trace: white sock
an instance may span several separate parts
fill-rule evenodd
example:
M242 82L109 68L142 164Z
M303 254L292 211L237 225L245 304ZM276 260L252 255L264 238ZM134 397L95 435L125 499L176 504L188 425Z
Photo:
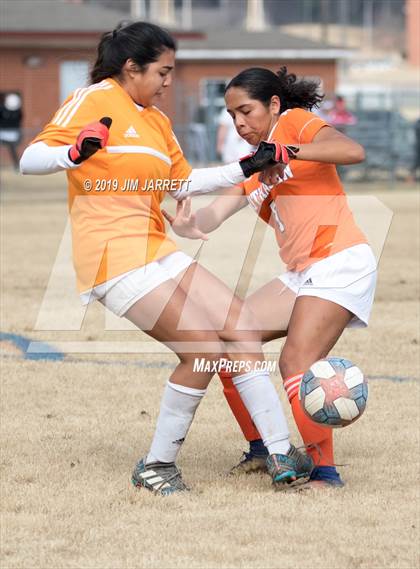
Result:
M159 462L164 462L168 463L175 462L178 453L192 422L197 408L206 391L175 384L168 381L164 391L161 403L160 411L154 436L151 447L146 459L146 463Z
M268 372L250 372L241 376L233 377L233 381L238 391L243 402L247 409L263 440L265 446L267 447L269 454L286 454L290 447L287 422L276 390L270 379Z

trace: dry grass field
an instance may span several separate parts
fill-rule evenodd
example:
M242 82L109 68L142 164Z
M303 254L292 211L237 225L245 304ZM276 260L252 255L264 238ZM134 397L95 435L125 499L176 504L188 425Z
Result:
M341 490L314 490L298 493L273 493L268 476L228 477L228 470L239 458L245 445L223 398L218 378L213 380L181 453L180 466L192 492L164 499L134 489L128 480L135 461L146 451L151 439L163 387L176 358L142 334L105 315L101 306L92 306L80 321L72 274L68 264L65 231L67 219L64 176L22 178L10 172L2 173L2 233L1 486L1 567L27 569L242 568L311 569L316 566L331 569L416 569L419 565L419 273L419 195L415 187L404 186L391 190L373 186L348 188L359 219L379 254L393 211L394 215L381 257L377 296L369 329L346 331L333 353L355 361L370 379L370 398L365 416L353 426L336 433L336 457L347 486ZM201 258L204 264L234 287L246 236L245 211L228 222L210 241ZM251 284L253 290L281 270L278 258L268 235ZM67 353L55 360L26 352L29 340L53 344ZM267 345L268 358L277 358L280 343ZM278 372L274 379L288 411ZM187 243L185 248L196 249L198 243ZM222 245L228 235L230 248ZM294 441L298 437L291 420Z

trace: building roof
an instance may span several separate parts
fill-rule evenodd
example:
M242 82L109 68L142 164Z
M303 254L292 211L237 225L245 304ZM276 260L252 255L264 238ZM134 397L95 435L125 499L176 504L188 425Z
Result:
M0 0L0 29L4 32L102 32L113 29L123 18L121 12L82 3L71 3L60 0Z
M247 48L252 49L276 48L283 49L314 49L331 48L331 46L311 39L304 39L299 37L286 34L277 28L268 28L267 30L255 32L247 31L243 29L220 29L216 30L208 29L205 32L205 37L199 41L186 39L180 42L180 47L184 48L195 47L199 48L216 49L224 48L225 49L243 49Z
M60 0L0 0L0 28L3 36L0 45L19 47L69 47L73 48L93 47L97 42L97 35L114 28L120 21L125 19L123 13L96 5ZM249 60L308 59L335 59L348 56L349 50L308 39L285 34L278 29L270 28L262 32L250 32L239 29L210 29L203 31L172 30L178 39L177 60Z
M261 32L250 32L240 29L218 30L207 30L201 39L179 39L178 46L177 59L277 59L281 58L306 59L334 59L342 57L348 57L351 51L338 46L333 46L312 40L289 35L282 32L278 29L270 28Z

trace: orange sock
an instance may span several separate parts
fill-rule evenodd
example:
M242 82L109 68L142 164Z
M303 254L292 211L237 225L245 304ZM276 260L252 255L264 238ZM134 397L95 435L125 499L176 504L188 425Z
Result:
M298 393L300 384L303 374L301 373L284 379L284 386L290 402L295 421L305 445L315 444L319 446L319 453L316 447L308 449L308 453L312 456L316 466L334 466L333 445L333 436L332 429L327 427L322 427L310 419L304 412L298 397Z
M224 394L229 405L247 441L251 441L261 439L261 437L237 390L233 383L231 373L226 371L220 371L219 376L222 382Z

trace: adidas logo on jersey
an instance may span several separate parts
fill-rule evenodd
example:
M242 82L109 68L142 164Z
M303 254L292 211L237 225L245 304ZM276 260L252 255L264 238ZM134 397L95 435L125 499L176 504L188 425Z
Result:
M139 134L138 134L133 126L129 126L129 127L124 134L124 137L127 138L139 138Z
M312 279L311 278L307 279L304 283L303 286L308 285L313 285Z

